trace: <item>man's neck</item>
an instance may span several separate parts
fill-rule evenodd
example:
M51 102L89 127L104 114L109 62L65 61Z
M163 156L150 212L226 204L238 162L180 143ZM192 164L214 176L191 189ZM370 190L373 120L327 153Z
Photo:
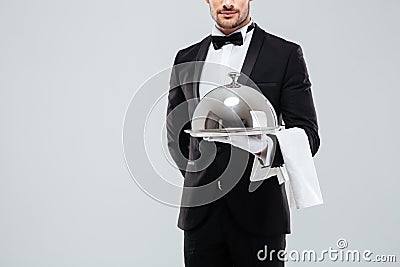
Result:
M220 27L217 23L216 25L217 29L218 29L223 33L226 35L228 35L241 28L250 22L251 20L250 16L248 16L246 20L241 23L241 24L234 28L230 28L228 29Z

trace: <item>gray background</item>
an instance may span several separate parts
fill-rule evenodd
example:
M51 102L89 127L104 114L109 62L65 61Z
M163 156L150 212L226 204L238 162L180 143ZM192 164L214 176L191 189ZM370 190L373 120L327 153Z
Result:
M0 1L0 163L0 266L183 266L182 233L176 226L178 210L158 203L141 192L129 175L124 162L121 136L124 113L134 92L151 75L171 65L177 50L200 40L209 33L213 24L205 1L87 1ZM338 238L346 238L351 249L371 249L377 254L398 254L400 238L396 228L400 225L398 188L400 176L397 172L399 143L398 106L398 76L400 59L398 30L400 1L395 0L266 1L256 0L252 3L252 16L265 30L301 44L307 61L320 122L322 146L315 160L325 201L325 205L298 211L292 209L292 233L288 238L288 249L314 249L318 251L334 247ZM309 266L309 263L290 263L286 266ZM387 263L372 266L394 266ZM331 263L338 266L355 264Z

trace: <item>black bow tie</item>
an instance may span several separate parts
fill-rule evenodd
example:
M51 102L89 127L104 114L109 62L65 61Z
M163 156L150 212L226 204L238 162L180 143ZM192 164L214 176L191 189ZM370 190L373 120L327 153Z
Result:
M232 44L240 46L243 45L243 38L241 32L237 32L227 36L211 36L212 39L211 40L215 49L217 50L221 49L224 45L228 44ZM247 32L251 31L254 27L254 23L248 26L247 31Z

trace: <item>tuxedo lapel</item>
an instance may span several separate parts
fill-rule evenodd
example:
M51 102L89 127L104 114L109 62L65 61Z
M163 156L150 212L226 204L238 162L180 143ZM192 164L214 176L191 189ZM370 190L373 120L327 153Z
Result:
M211 35L209 35L202 41L198 52L195 61L196 61L194 70L193 85L194 95L197 100L197 103L200 99L199 94L199 83L204 63L205 60L208 52L209 47L211 43Z
M250 42L249 46L241 71L242 74L245 74L239 77L238 82L245 85L251 85L248 82L259 54L264 41L264 31L255 23L254 33L253 34L251 42Z

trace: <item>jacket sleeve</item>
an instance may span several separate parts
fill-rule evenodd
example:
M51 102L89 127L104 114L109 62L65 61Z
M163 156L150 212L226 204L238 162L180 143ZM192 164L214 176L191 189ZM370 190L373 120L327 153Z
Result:
M305 133L307 134L312 155L313 157L317 152L320 145L320 140L318 132L318 125L316 111L314 105L311 88L311 84L302 51L301 47L296 44L291 51L288 61L281 90L281 99L280 104L282 116L285 123L285 128L298 127L304 129Z
M183 176L184 178L189 155L189 144L190 138L188 134L183 132L190 127L190 121L187 108L187 103L180 84L176 66L179 58L179 51L175 58L173 67L169 83L169 89L166 121L167 141L169 152Z

